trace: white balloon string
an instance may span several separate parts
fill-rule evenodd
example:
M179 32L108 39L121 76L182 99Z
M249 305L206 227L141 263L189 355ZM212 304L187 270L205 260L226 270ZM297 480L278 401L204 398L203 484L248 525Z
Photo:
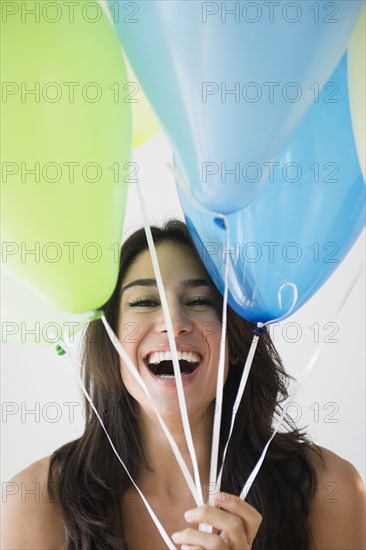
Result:
M82 379L79 373L81 366L79 361L72 352L72 346L65 334L61 345L66 347L71 361L78 367L73 371L78 384L87 400L92 408L105 433L108 440L114 453L121 464L132 483L139 494L145 506L160 534L169 549L177 550L173 542L167 533L145 497L130 474L124 462L120 457L106 428L90 396L85 387Z
M248 478L241 492L240 497L241 499L245 500L265 458L269 446L271 442L283 423L286 412L286 404L283 408L275 429L267 443L260 457ZM306 366L301 377L293 387L291 393L286 400L293 399L306 379L308 378L314 367L323 348L325 342L323 340L315 351L306 365ZM335 320L337 320L346 302L361 276L363 271L361 267L349 286L335 316Z
M210 474L210 488L220 487L224 462L235 419L235 412L233 409L229 438L225 446L222 464L216 483L215 484L218 457L219 433L216 432L220 430L221 421L222 405L223 377L223 365L222 368L222 373L220 373L220 362L219 367L217 386L216 404L220 408L215 416L212 443ZM229 226L224 216L211 211L198 202L192 193L188 183L184 177L169 163L165 164L175 177L181 188L185 194L196 208L209 214L224 218L227 232L227 246L229 246ZM286 314L265 323L257 323L258 327L263 327L278 321L289 315L295 307L298 299L298 290L296 284L291 282L287 282L280 287L278 294L278 300L280 308L282 309L282 293L285 287L291 287L293 290L293 300ZM239 404L243 394L253 360L258 340L258 336L255 335L253 339L252 344L243 373L236 400ZM227 293L228 281L228 262L226 262L225 269L225 284L223 312L223 319L226 318L227 294L225 306L225 294ZM214 494L210 491L209 501L210 505L214 505ZM221 390L220 387L220 379L222 375ZM222 356L220 352L220 361ZM206 529L211 532L210 528ZM219 394L219 393L221 393L221 400ZM239 400L239 393L241 394Z
M214 506L214 496L216 485L219 443L222 412L222 402L224 379L225 353L226 336L228 289L228 283L229 263L225 254L224 294L223 299L222 325L220 353L218 369L215 406L217 410L214 416L210 466L210 480L209 485L210 489L209 500L209 505ZM182 190L196 208L206 213L223 220L226 231L226 245L228 249L230 245L230 228L225 215L213 211L208 209L200 203L194 197L186 180L176 169L172 164L166 163L167 167L171 171ZM211 526L201 526L207 532L212 532Z
M111 14L109 8L107 0L98 0L98 4L99 3L107 18L109 22L113 25L113 19Z
M173 366L180 410L184 432L192 463L197 491L200 501L200 505L204 502L197 460L190 427L180 368L176 346L173 326L158 261L155 247L141 190L138 179L136 185L141 208L146 236L151 256L154 271L161 302L166 325L168 334L169 345L171 350Z
M221 485L222 475L227 451L230 441L234 426L236 415L243 396L244 392L251 368L253 361L259 338L260 337L254 334L252 341L245 364L242 375L240 383L234 403L233 407L232 414L230 429L227 441L224 449L222 463L216 484L216 486L220 491Z
M111 341L116 350L124 362L128 369L142 389L150 401L154 411L171 447L173 452L195 501L198 507L201 504L199 495L191 475L175 441L159 412L151 396L149 391L138 370L116 336L105 317L103 315L102 320Z
M267 443L264 448L260 457L248 478L241 492L240 497L243 500L245 500L256 477L262 465L266 455L268 449L270 444L280 428L283 424L287 408L285 405L282 410L281 414L277 422L276 427ZM324 340L314 353L305 368L304 373L300 380L294 387L291 393L291 398L293 399L297 393L303 383L309 375L313 368L319 356L324 344Z
M218 458L219 436L221 422L222 406L223 378L224 374L226 327L227 305L228 273L228 262L225 263L225 286L223 306L223 315L221 343L216 393L216 405L219 409L214 421L212 441L210 468L210 481L209 485L210 489L209 500L209 505L214 506L214 491L212 491L215 485ZM193 195L187 181L176 169L171 163L166 163L166 165L187 197L195 207L199 210L223 220L227 231L227 246L229 246L229 227L227 223L226 218L223 214L210 210L200 203L197 200ZM205 524L199 524L199 530L208 533L212 533L212 526Z
M244 393L245 388L253 361L259 338L256 334L254 334L249 352L247 357L242 376L233 408L232 413L231 424L228 438L224 450L222 463L216 484L216 488L220 489L224 464L228 447L234 426L237 411ZM258 322L257 324L258 328L262 328L277 321L282 319L290 314L296 305L298 298L298 290L296 285L291 282L287 282L280 287L278 293L278 300L280 308L282 309L282 295L283 289L289 286L293 289L293 299L289 309L284 315L279 318L264 323Z
M229 261L225 253L225 267L224 290L222 316L222 324L219 361L217 379L216 392L215 409L213 428L211 452L210 471L210 485L209 504L214 507L214 497L216 485L219 444L220 438L220 432L222 413L223 391L224 381L226 337L227 319L228 285ZM226 232L226 242L228 248L230 245L230 230L225 216L221 216L225 224Z
M337 318L340 312L343 308L351 293L356 285L362 274L364 270L364 265L360 265L346 293L336 313Z

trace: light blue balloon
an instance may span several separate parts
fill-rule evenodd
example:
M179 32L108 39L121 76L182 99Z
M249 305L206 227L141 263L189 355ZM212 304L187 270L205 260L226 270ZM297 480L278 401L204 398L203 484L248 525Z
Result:
M244 209L226 217L230 232L230 248L226 249L226 233L221 220L199 210L180 192L185 218L196 246L213 280L222 294L224 289L224 257L229 261L229 305L244 318L253 322L263 322L286 317L302 306L326 281L340 264L360 234L365 224L365 187L359 164L353 133L348 94L346 54L330 79L328 88L320 95L318 103L314 104L285 147L277 164L273 166L273 174L254 201ZM331 88L335 92L331 99L329 94Z
M174 146L176 155L185 171L190 189L196 200L211 210L228 213L241 209L253 199L268 177L270 161L274 160L304 114L334 70L345 50L364 4L358 0L339 0L335 2L207 2L184 0L155 0L128 2L109 1L110 10L124 49L135 72ZM131 100L138 99L138 93Z

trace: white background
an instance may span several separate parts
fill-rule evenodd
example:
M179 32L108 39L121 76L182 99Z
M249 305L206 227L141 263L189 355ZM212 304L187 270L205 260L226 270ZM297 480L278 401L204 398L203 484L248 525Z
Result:
M365 350L364 346L365 320L364 270L351 292L338 319L335 314L346 295L355 276L365 264L364 235L357 242L347 257L330 279L306 305L275 329L273 337L288 372L298 378L319 344L315 342L314 330L308 328L318 322L320 341L330 336L331 330L323 327L327 323L338 323L338 332L332 336L339 341L324 343L319 359L288 412L296 418L299 426L308 426L308 432L315 442L332 450L354 464L365 480ZM80 393L73 375L74 367L66 356L58 358L53 346L23 345L19 343L8 342L2 346L1 392L2 396L2 419L1 472L3 482L34 461L51 453L62 444L81 435L83 428ZM171 149L162 131L134 151L134 158L140 168L140 180L150 217L150 223L160 223L168 217L182 217L173 179L165 164L171 161ZM134 187L130 186L124 234L129 234L142 225L140 210Z

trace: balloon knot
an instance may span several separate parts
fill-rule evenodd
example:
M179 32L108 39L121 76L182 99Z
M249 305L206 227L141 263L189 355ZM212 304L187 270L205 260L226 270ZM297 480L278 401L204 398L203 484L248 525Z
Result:
M57 355L62 356L66 354L66 351L58 344L57 343L55 347Z
M253 331L255 335L259 337L263 335L267 332L267 327L265 326L261 326L263 327L256 326Z
M223 218L217 217L213 219L215 220L214 221L218 227L222 229L226 229L225 222Z

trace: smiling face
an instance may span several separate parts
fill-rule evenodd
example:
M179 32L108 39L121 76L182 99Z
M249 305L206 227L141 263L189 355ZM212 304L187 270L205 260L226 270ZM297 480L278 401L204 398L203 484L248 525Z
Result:
M215 398L217 373L220 349L221 323L213 303L211 288L212 283L193 251L188 247L182 244L166 241L157 245L156 250L171 317L189 416L201 414L203 408ZM145 249L130 265L122 281L118 338L137 367L160 413L166 416L180 416L176 387L169 345L168 334L149 251ZM152 411L151 403L121 360L121 371L124 384L129 392L147 413ZM227 345L225 361L225 380L227 375L229 362Z

